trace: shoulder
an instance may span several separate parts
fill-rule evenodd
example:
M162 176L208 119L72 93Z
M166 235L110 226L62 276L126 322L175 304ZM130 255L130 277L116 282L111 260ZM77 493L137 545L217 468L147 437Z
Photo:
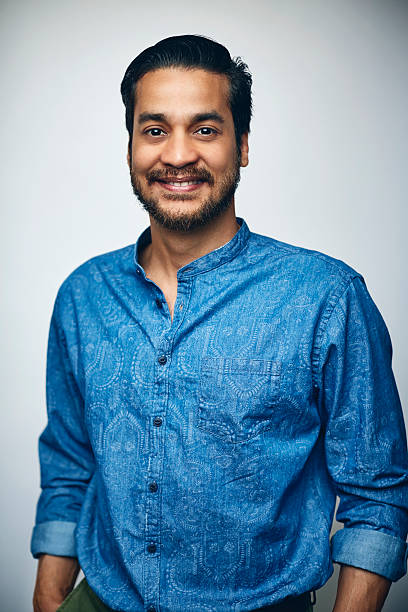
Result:
M319 284L323 283L339 290L350 284L353 279L359 278L364 282L362 274L346 262L323 252L287 243L268 236L251 232L248 247L248 256L253 260L260 260L274 268L279 268L284 275L293 276L300 280L304 278L308 285L314 282Z
M62 282L59 287L57 295L56 302L71 302L90 292L98 292L98 287L105 283L111 284L113 280L134 273L134 253L135 245L131 244L121 248L94 256L77 266Z

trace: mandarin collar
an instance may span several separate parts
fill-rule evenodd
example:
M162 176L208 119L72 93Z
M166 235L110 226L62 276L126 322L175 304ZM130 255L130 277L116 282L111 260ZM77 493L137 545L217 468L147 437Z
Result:
M238 255L248 242L250 231L247 224L244 219L240 217L235 217L240 227L230 241L218 248L185 265L177 271L177 278L187 278L210 270L230 261ZM139 263L138 258L139 253L151 242L151 232L150 225L142 231L135 244L134 253L134 260L136 267L136 272L146 278L145 272L143 268Z

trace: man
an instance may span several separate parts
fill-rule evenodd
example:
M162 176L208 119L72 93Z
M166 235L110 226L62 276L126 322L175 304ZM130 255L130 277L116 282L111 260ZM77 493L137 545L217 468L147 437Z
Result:
M248 137L251 113L251 77L244 62L232 59L224 47L202 36L169 37L141 53L130 65L121 84L129 136L128 160L134 192L149 213L150 223L134 245L93 258L74 271L59 289L51 321L47 367L48 424L40 438L42 488L31 545L32 553L39 561L33 608L38 611L91 610L219 612L253 610L297 611L311 609L309 594L326 583L333 570L332 561L342 564L335 612L379 611L391 584L405 573L408 525L406 440L401 408L391 366L391 342L382 317L370 297L361 274L337 259L250 232L246 222L235 215L234 195L242 168L248 164ZM328 542L337 493L341 498L336 518L346 525ZM86 578L72 591L80 566Z

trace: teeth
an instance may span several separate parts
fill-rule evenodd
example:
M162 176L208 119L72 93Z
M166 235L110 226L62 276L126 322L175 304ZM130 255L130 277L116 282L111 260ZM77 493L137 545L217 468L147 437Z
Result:
M187 181L183 182L166 182L169 184L175 186L186 186L191 185L198 184L202 181Z

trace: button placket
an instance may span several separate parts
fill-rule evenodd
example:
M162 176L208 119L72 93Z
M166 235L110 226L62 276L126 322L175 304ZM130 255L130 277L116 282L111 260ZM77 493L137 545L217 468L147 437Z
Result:
M163 462L165 438L165 430L164 426L167 406L168 368L171 358L171 345L164 331L157 347L156 361L155 368L154 392L152 404L152 413L149 425L151 430L149 460L146 476L146 518L145 541L145 551L146 567L144 580L145 584L145 594L147 601L155 600L159 595L160 571L161 522L160 507L161 499L158 484L161 480L161 474L163 467ZM162 308L163 304L158 297L155 302L158 308Z
M167 427L163 427L167 416L169 389L169 378L174 340L186 314L192 283L191 279L180 279L178 283L178 293L172 321L167 327L167 317L170 313L165 307L166 303L157 296L154 307L161 309L166 318L163 318L162 323L166 322L166 329L163 329L159 341L156 345L156 364L154 364L154 391L150 424L151 432L151 440L146 487L146 507L145 552L146 570L144 574L145 596L147 602L156 601L160 593L160 568L161 546L166 544L161 542L161 502L164 484L166 480L162 473L165 450ZM150 604L153 609L157 610L154 605Z

